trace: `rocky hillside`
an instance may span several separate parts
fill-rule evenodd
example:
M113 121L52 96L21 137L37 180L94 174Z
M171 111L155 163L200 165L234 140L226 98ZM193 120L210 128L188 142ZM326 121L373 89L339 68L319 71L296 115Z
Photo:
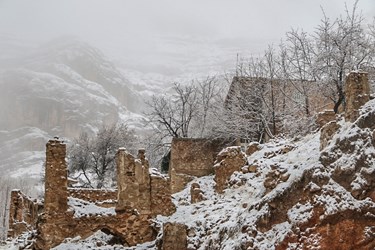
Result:
M0 86L1 90L0 97L0 152L0 170L9 171L16 177L19 173L31 173L23 168L27 166L35 172L41 171L41 165L35 171L35 167L41 164L41 157L45 142L50 138L57 135L67 139L75 137L82 131L93 132L104 124L109 124L119 121L126 121L134 126L138 126L143 118L135 112L141 113L143 103L138 93L132 90L132 85L114 65L108 61L100 51L84 43L68 39L57 40L38 48L24 48L21 53L12 53L13 57L3 55L0 59ZM8 48L12 51L16 51L15 42L8 39L8 44L4 40L0 46Z
M371 100L361 109L360 117L353 123L344 121L342 117L337 117L336 126L327 143L324 133L317 132L297 141L282 139L275 140L263 145L254 144L247 153L241 152L236 148L229 148L221 153L216 168L227 162L240 162L245 159L246 164L233 173L228 183L228 187L222 194L218 194L214 175L195 179L187 188L173 197L177 208L177 212L168 217L158 216L154 223L160 227L167 222L174 222L184 225L181 232L173 232L169 233L178 241L180 234L187 233L187 242L181 242L181 246L187 245L187 249L340 249L375 249L375 243L375 138L374 134L375 124L375 100ZM76 238L60 245L55 249L119 249L118 246L105 246L107 237L102 231L84 240ZM162 244L163 236L160 232L158 240L137 247L120 249L158 249ZM191 190L203 194L197 202L192 200Z

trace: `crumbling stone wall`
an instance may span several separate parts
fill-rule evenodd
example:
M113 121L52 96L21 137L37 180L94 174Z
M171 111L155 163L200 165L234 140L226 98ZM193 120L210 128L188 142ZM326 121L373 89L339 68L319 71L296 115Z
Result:
M152 215L149 213L138 213L143 211L141 206L137 212L136 209L122 210L117 213L111 214L90 214L76 218L74 210L68 209L67 197L69 193L78 198L90 201L97 198L96 203L104 202L104 200L116 198L113 192L109 192L96 190L81 190L67 189L67 181L66 174L67 170L65 162L65 144L56 139L48 142L46 153L47 158L46 171L46 177L45 208L44 213L40 215L37 225L37 238L33 248L38 249L49 249L59 244L66 238L70 238L80 236L84 238L89 236L98 230L106 230L121 239L124 244L130 246L154 240L156 236L156 233L152 226ZM146 164L144 159L136 159L124 150L120 150L117 162L123 165L118 166L121 176L129 177L135 182L127 184L139 187L139 184L150 179L149 174L145 177L146 170L144 169ZM123 190L130 187L119 178L119 190ZM129 205L139 206L138 200L131 200ZM138 198L142 196L126 196L131 198L133 197ZM128 204L123 199L122 204ZM125 197L123 193L118 197ZM54 195L59 197L51 197Z
M151 215L144 215L128 213L122 213L111 216L91 216L76 218L70 212L66 212L53 219L53 223L46 223L42 221L38 228L38 237L35 245L33 246L37 249L49 249L59 244L65 240L63 239L79 236L85 238L100 230L105 230L120 238L125 245L130 246L154 240L156 236L156 233L150 223Z
M90 202L94 203L99 206L106 207L112 207L116 205L117 203L117 195L118 191L116 190L91 189L85 188L86 189L80 188L68 188L68 193L69 197L71 197L81 199Z
M32 230L36 227L38 216L38 214L42 211L43 207L42 203L36 199L32 199L23 194L20 190L12 190L10 199L9 218L9 224L8 237L14 238L26 231Z
M135 176L138 181L139 195L138 204L139 202L140 208L140 212L143 213L150 213L151 211L151 192L152 188L151 183L151 178L149 166L149 163L145 156L145 150L141 148L138 152L137 158L135 162ZM170 200L170 195L169 198Z
M176 210L176 208L171 199L171 192L170 179L162 175L153 174L151 177L151 210L153 215L158 215L158 214L167 216L173 214Z
M242 167L246 164L247 161L245 155L241 150L241 147L237 146L229 147L223 150L218 154L217 158L217 162L215 165L215 175L214 179L216 183L215 190L219 193L223 193L223 191L227 186L227 182L232 174L236 171L240 171Z
M144 150L139 150L137 158L128 153L124 149L120 149L116 158L118 173L118 190L79 189L68 188L67 169L65 159L66 145L56 138L47 142L46 155L45 204L42 212L42 205L30 200L19 192L12 192L10 221L11 227L9 235L13 237L29 230L37 230L36 238L33 249L49 249L61 243L64 239L79 236L86 238L100 229L117 237L124 245L131 246L154 240L157 234L153 225L152 219L158 214L169 215L176 211L171 199L170 182L168 178L157 173L150 174L149 167ZM110 208L103 213L98 207L98 212L88 211L88 215L75 212L88 202L94 203L99 206ZM79 199L86 203L79 204ZM71 203L74 197L78 200Z
M181 138L175 138L172 140L171 151L171 156L169 170L169 175L171 179L171 189L173 194L184 189L187 183L191 181L195 177L205 176L214 173L213 166L217 153L229 143L225 141L201 139Z
M159 249L166 250L186 250L187 248L187 226L183 224L177 223L172 223L168 222L163 225L163 231L162 248L159 247Z
M364 72L351 72L347 77L345 87L346 101L345 120L351 122L355 122L359 116L359 110L364 104L370 100L370 86L368 80L368 73ZM336 122L335 115L331 112L326 111L325 113L319 113L317 121L321 128L320 143L320 150L323 150L329 144L333 137L340 127L340 125Z
M131 211L135 209L142 214L155 214L170 215L175 211L175 207L171 200L170 180L160 174L154 173L151 175L149 171L149 164L145 156L144 150L140 150L138 153L138 158L136 158L129 153L124 149L120 149L117 155L118 185L118 202L115 210L119 212L124 211Z
M345 120L347 121L354 122L359 116L359 108L367 102L369 101L370 97L370 86L368 80L368 73L364 72L351 72L346 79L345 89L346 101Z
M45 191L44 212L48 214L55 214L64 213L67 209L67 200L68 194L67 187L68 183L67 178L67 169L65 160L66 154L66 144L56 138L54 140L50 140L46 145L46 155L45 178Z
M335 110L325 110L321 112L320 111L317 115L316 122L318 124L319 128L321 128L326 124L329 122L337 120L336 119L336 115L334 111Z
M116 211L126 211L134 209L140 209L138 202L139 195L139 191L138 182L135 176L135 158L123 148L118 151L116 157L117 173L118 195L118 202L116 207Z

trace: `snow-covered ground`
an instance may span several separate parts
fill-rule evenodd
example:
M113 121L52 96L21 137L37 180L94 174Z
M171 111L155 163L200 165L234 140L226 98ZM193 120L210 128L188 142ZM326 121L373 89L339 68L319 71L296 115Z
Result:
M230 181L231 187L225 190L225 194L217 194L214 189L214 176L207 176L195 179L182 191L172 196L177 210L172 216L157 216L156 221L161 224L165 222L178 222L187 225L189 229L189 246L193 249L233 249L242 239L243 235L238 233L242 224L253 225L266 211L266 206L259 210L249 208L281 193L295 181L301 178L304 171L319 164L319 134L308 136L297 142L291 142L284 139L276 140L264 145L261 150L248 157L248 163L257 162L260 174L235 172ZM305 220L311 216L311 204L298 204L287 212L291 221L277 225L274 229L263 234L259 232L257 237L264 239L258 246L262 249L272 249L275 244L286 235L293 225ZM287 182L279 184L276 188L267 194L263 184L264 179L271 166L277 164L280 169L291 175ZM70 239L54 249L89 249L95 246L95 242L106 236L100 232L86 239ZM194 204L190 204L190 185L194 182L198 183L203 191L206 200ZM131 248L116 246L108 246L99 249L155 249L155 243L151 242ZM266 154L280 151L286 144L296 148L287 154L279 154L269 159L262 157ZM213 244L220 237L227 238L218 245Z
M239 249L244 246L251 246L251 249L273 249L288 236L310 221L316 212L317 207L323 209L319 216L320 220L347 211L364 211L375 207L374 203L370 198L362 199L355 199L351 193L332 177L334 170L323 166L321 162L320 139L320 132L308 135L297 141L278 139L262 145L260 150L247 157L249 166L254 165L258 166L256 172L239 171L234 173L228 182L229 186L222 195L214 191L214 176L207 176L195 179L182 191L173 195L173 200L178 209L172 216L157 216L155 222L161 224L168 222L178 222L188 226L188 243L189 249ZM358 160L358 152L367 152L374 153L374 147L360 139L353 141L353 137L360 133L357 126L340 120L341 128L325 150L330 151L341 141L351 141L356 144L355 151L348 155L343 154L337 158L348 163ZM55 249L89 249L95 246L95 241L105 241L103 233L99 232L88 239L70 239ZM274 189L268 190L263 186L268 174L275 170L279 175L287 176L286 180L279 182ZM205 200L194 204L190 203L190 187L193 182L197 182L204 193ZM353 189L356 185L363 186L365 181L359 172L364 171L374 172L375 164L371 163L358 172L352 184ZM99 249L156 249L155 242L148 243L130 248L118 246L108 246ZM313 233L306 239L305 243L312 247L318 247L322 236L318 233ZM273 223L260 230L259 225L262 221L275 220L274 214L280 211L284 214ZM299 249L303 243L296 243L290 242L287 249ZM368 112L375 110L375 100L365 106ZM366 227L367 232L364 237L373 237L372 228ZM308 195L302 198L302 194ZM327 180L322 182L316 180Z

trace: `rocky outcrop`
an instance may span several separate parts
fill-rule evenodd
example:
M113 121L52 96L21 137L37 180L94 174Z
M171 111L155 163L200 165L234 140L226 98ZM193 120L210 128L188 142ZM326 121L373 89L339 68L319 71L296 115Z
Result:
M192 183L190 188L191 204L199 202L205 199L202 191L199 184L197 183Z
M256 152L260 150L261 148L260 144L257 142L252 142L247 146L246 151L247 152L245 152L247 156L249 156Z
M278 165L274 165L270 167L272 168L266 175L266 177L263 183L263 184L267 191L268 192L275 188L278 184L282 183L287 181L290 175L291 174L288 174L286 169L281 169L276 166Z
M215 175L214 179L216 183L215 190L219 193L223 193L224 189L228 186L227 183L232 174L236 171L240 171L242 167L246 164L247 161L245 155L241 150L240 146L235 146L233 147L229 147L223 150L218 154L217 159L215 166Z
M339 130L340 126L336 121L330 121L322 127L320 134L320 150L322 150L328 145L332 138L335 133Z
M349 211L348 212L331 216L316 225L312 223L309 225L304 225L302 231L287 236L276 249L278 250L291 249L287 247L293 245L305 246L303 249L341 249L345 250L356 249L361 249L365 250L370 249L374 249L375 247L374 235L375 233L373 229L375 224L372 218L363 214L363 212ZM314 211L316 217L319 214Z
M20 235L26 231L32 231L36 226L37 222L39 213L41 213L43 209L43 205L40 201L36 199L32 199L23 194L20 190L13 190L10 197L11 201L10 200L9 217L9 224L8 237L14 238Z

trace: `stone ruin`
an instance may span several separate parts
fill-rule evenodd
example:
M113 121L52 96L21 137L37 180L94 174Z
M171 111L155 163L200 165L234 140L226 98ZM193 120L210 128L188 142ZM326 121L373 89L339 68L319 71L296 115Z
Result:
M99 230L103 230L115 236L123 244L131 246L141 243L154 240L158 233L158 228L154 228L151 219L159 214L169 215L175 212L175 208L171 200L171 194L180 191L195 177L203 176L215 173L216 191L221 194L228 186L228 182L234 171L251 172L257 173L257 165L250 165L246 167L246 155L250 155L261 149L259 144L250 145L245 156L240 147L230 147L225 150L221 151L214 166L215 155L224 144L215 145L211 142L199 139L174 139L172 143L171 159L169 171L170 180L159 174L149 174L149 167L144 150L140 150L137 157L132 156L123 148L118 151L116 158L118 177L118 190L107 191L88 189L78 189L68 188L67 171L65 160L65 144L58 140L52 140L47 143L46 166L45 201L44 205L23 195L19 190L12 191L11 197L9 237L15 237L26 231L36 230L34 249L48 249L62 242L65 238L79 236L84 238ZM353 72L348 75L345 89L347 105L344 116L347 121L354 122L359 116L358 110L369 98L369 90L366 72ZM187 239L188 229L186 225L175 223L164 223L163 228L163 239L157 243L159 249L187 249ZM328 111L322 113L317 122L321 128L321 151L325 148L340 127L336 121L336 115ZM102 215L92 214L79 217L75 216L74 211L69 208L69 204L73 198L92 202L104 208L112 208L116 212ZM286 181L289 176L280 173L276 166L266 177L264 184L268 192L281 182ZM191 194L191 203L201 202L204 198L204 193L197 183L193 183L190 190ZM284 154L294 148L286 148L274 154ZM275 156L271 154L263 156L269 158ZM265 226L273 224L268 221ZM276 206L274 201L270 206Z
M364 72L351 72L346 79L345 90L346 100L345 98L346 103L345 118L346 121L354 122L359 116L359 110L364 104L370 100L370 87L368 79L368 73Z
M172 140L171 151L171 157L170 161L169 174L171 181L171 189L173 194L183 190L188 182L192 181L196 177L206 176L214 173L214 163L217 155L223 147L234 145L231 142L223 140L194 139L188 138L175 138Z
M78 236L85 238L100 230L114 236L120 244L131 246L142 243L155 240L160 228L154 227L152 220L157 215L172 215L176 209L171 199L171 194L184 189L187 183L196 177L205 176L214 173L214 161L218 152L228 144L220 140L192 139L185 138L183 139L174 139L172 143L171 158L169 173L170 179L156 172L150 173L149 164L145 156L145 150L139 150L136 157L127 152L125 148L120 148L116 155L117 177L117 190L86 189L69 187L66 161L66 145L58 139L50 140L46 146L45 187L44 203L26 196L17 190L12 191L11 197L9 227L8 236L14 238L26 232L33 231L33 249L49 249L61 243L64 239ZM172 249L175 243L169 239L175 237L184 238L184 233L173 233L181 231L185 232L185 226L165 224L163 228L163 237L161 249ZM196 182L191 187L191 202L196 203L205 199L204 193ZM106 212L102 213L77 214L75 210L77 206L84 208L89 202Z
M370 86L368 80L368 73L364 72L352 72L346 77L345 90L345 98L346 106L344 114L345 121L352 122L356 121L359 117L359 110L364 104L370 100ZM326 111L319 114L317 120L318 125L321 129L320 146L320 150L322 150L328 145L332 138L335 133L339 130L340 126L336 120L336 115L331 111Z
M64 239L78 236L85 238L100 230L107 232L112 235L122 244L130 246L154 240L158 233L151 221L157 214L168 215L174 213L175 207L171 200L170 184L169 179L159 174L149 174L149 167L144 150L140 150L137 159L124 149L119 149L116 158L118 173L118 190L109 191L93 189L77 189L68 187L67 168L65 160L66 152L66 146L62 141L55 139L48 142L46 146L45 193L44 204L27 197L17 190L12 191L11 197L9 227L9 237L16 237L27 231L35 231L33 249L49 249L61 243ZM98 211L106 211L97 214L94 212L82 215L76 213L75 208L84 207L89 201L98 207ZM72 202L77 206L72 209Z
M151 175L149 172L149 164L145 156L145 152L143 149L138 151L138 158L136 158L130 154L124 148L120 148L116 156L118 183L118 200L116 206L116 212L132 212L135 208L140 214L165 215L169 215L175 213L175 207L171 200L170 184L170 180L159 174L155 174Z

